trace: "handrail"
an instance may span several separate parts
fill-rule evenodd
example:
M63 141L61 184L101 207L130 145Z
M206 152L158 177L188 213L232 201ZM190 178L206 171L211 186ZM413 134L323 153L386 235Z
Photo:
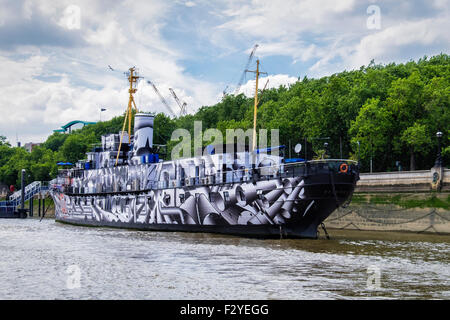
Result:
M47 182L35 181L24 187L25 188L25 192L24 201L28 200L35 195L43 191L48 191L49 187ZM22 193L21 195L22 190L18 190L10 196L8 200L0 202L0 208L14 208L20 205L21 201Z
M248 182L283 177L281 178L294 177L302 173L296 169L302 168L304 174L307 174L311 165L318 164L336 164L331 168L337 172L340 164L345 163L352 165L356 165L357 161L345 159L321 159L316 160L277 164L272 166L264 166L256 168L247 168L227 171L219 170L212 174L187 177L184 179L172 179L153 181L147 182L147 188L152 189L178 188L186 186L213 185L229 183ZM52 188L70 188L70 193L79 193L72 190L79 188L65 183L65 178L61 177L51 181ZM133 183L126 186L122 185L118 188L121 190L114 190L114 192L125 191L139 191L142 189L137 186L133 187ZM88 187L82 187L81 193L91 194L102 193L102 191L96 190L95 186Z

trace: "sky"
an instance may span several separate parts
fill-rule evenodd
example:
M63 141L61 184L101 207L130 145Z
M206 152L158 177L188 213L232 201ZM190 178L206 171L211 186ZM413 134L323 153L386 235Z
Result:
M206 0L57 0L0 0L0 135L4 135L12 143L43 142L54 130L73 120L96 121L110 119L123 113L128 103L127 80L124 72L135 65L142 77L135 98L139 110L169 113L147 81L152 81L174 111L179 109L168 88L173 88L180 100L187 103L187 111L191 114L201 107L215 104L221 100L225 89L228 94L235 91L253 48L258 44L249 69L256 69L256 59L261 60L261 70L266 72L259 85L263 86L268 79L268 88L292 84L303 77L316 78L347 70L359 69L373 60L377 63L404 62L442 53L450 53L450 0L411 1L393 0L255 0L251 1L231 0L222 1ZM254 74L247 73L240 91L249 96L253 94L255 85Z

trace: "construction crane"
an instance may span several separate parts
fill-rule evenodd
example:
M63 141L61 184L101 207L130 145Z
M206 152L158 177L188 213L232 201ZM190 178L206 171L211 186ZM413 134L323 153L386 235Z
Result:
M147 83L151 85L163 104L167 107L167 108L175 118L176 114L170 106L165 99L161 94L154 83L150 81L147 81Z
M176 116L176 114L172 108L170 106L165 99L161 94L154 83L149 80L146 82L151 85L156 93L163 104L174 117ZM111 71L118 72L118 70L117 70L110 65L108 65L108 67ZM127 77L130 76L129 71L127 72L123 72ZM135 109L136 107L136 106L133 99L133 102ZM141 76L140 76L137 78L145 78ZM135 67L133 67L133 71L135 71ZM133 90L135 90L133 93L137 90L135 89Z
M115 165L117 166L121 148L125 131L128 118L128 139L131 139L131 119L133 115L132 113L133 105L136 112L138 112L138 110L134 100L134 95L137 90L137 84L140 77L137 73L136 67L131 67L129 71L125 73L127 76L130 85L129 90L129 100L127 110L125 114L123 125L121 132L120 140Z
M238 94L243 82L248 68L254 56L256 50L259 45L257 44L255 44L250 54L246 65L240 79L238 84L235 90L235 93L233 94L237 95Z
M223 93L222 100L227 94L227 90L229 86L227 85L223 91Z
M177 103L179 106L181 110L180 113L181 116L185 116L187 113L186 109L187 103L185 102L181 103L181 102L172 88L169 88L169 90Z

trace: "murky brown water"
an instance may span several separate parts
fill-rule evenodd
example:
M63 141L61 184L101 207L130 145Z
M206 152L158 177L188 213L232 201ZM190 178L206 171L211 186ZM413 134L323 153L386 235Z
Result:
M450 236L329 230L332 240L260 240L208 234L148 232L102 228L90 228L64 225L47 218L41 222L35 219L17 220L4 220L0 221L0 299L355 299L403 298L410 299L450 299Z

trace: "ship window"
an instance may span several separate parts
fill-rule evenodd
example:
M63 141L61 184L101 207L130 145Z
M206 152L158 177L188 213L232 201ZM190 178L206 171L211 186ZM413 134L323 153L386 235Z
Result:
M169 194L165 194L164 197L164 203L167 205L171 204L170 203L170 196Z
M258 199L263 200L263 197L262 190L257 190L257 193Z

